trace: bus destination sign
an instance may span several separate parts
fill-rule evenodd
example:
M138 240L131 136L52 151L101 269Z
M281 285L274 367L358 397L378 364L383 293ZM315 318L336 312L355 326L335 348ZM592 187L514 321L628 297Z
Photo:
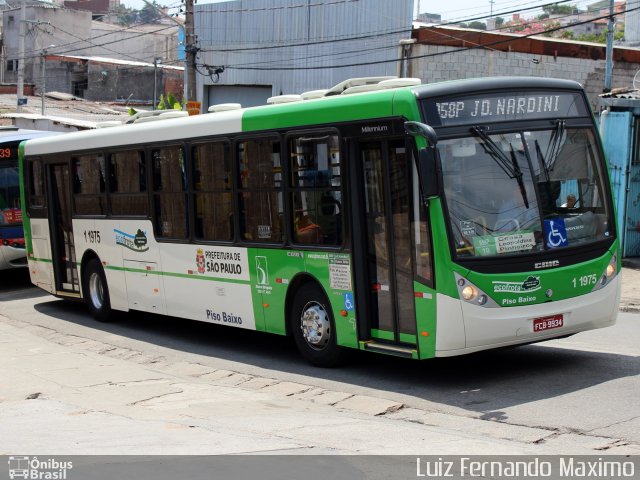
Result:
M483 124L489 122L533 120L563 118L588 115L588 111L580 94L575 92L530 92L525 94L519 93L510 93L488 94L480 96L465 96L427 100L425 104L425 113L429 124L433 126L453 126Z

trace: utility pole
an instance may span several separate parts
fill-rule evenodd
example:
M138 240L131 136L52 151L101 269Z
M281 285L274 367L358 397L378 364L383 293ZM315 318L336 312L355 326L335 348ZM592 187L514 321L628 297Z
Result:
M196 76L195 59L197 52L196 42L194 30L194 20L193 16L194 4L194 0L185 0L185 21L183 25L177 20L166 14L159 8L148 0L141 0L147 5L155 9L157 13L175 23L180 29L184 28L185 34L185 50L186 58L183 84L184 82L183 102L186 107L188 100L194 101L197 97L196 92Z
M41 70L42 78L41 101L41 115L45 117L45 101L46 79L46 58L47 50L43 49L41 53Z
M606 50L606 60L605 79L603 92L606 93L611 92L612 82L613 54L614 21L614 0L610 0L609 5L609 13L608 26Z
M186 92L185 105L189 102L194 102L197 100L196 87L196 59L197 51L194 20L194 0L185 0L185 51L186 57L185 80L185 86Z
M154 82L153 103L153 110L156 110L157 98L158 98L157 89L157 72L158 64L161 60L162 59L158 57L154 57Z
M22 109L22 105L26 103L26 99L24 97L24 72L25 52L26 18L26 2L23 0L21 7L21 12L19 28L19 53L17 77L17 103L16 112L21 113Z

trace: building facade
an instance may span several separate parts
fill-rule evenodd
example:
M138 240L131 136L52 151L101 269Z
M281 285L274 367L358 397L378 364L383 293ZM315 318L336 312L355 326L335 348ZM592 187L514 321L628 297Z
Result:
M205 107L218 103L237 102L245 106L264 104L267 98L274 95L299 93L310 90L328 88L348 78L398 74L399 41L411 37L413 0L317 0L310 2L295 0L238 0L221 3L195 5L195 24L197 40L199 72L197 76L198 98ZM224 67L224 71L216 74L216 67Z
M156 58L164 65L174 65L178 64L179 36L179 27L174 24L155 24L126 27L93 21L91 12L58 7L54 5L28 5L26 9L26 26L24 64L24 82L38 84L42 81L42 56L50 54L109 57L107 58L143 62L152 64ZM2 37L3 47L0 65L0 83L16 83L18 66L20 55L19 49L21 8L4 11L2 18Z

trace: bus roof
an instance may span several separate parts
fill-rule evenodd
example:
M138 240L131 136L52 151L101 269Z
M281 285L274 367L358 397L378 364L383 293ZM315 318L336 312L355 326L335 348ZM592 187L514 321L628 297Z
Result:
M0 143L18 141L26 140L35 138L61 134L63 132L58 132L34 130L24 129L12 126L4 126L0 128Z
M581 90L580 84L574 81L531 77L493 77L477 79L467 79L346 95L336 95L289 103L260 106L146 123L117 126L101 129L70 133L54 138L33 139L26 143L25 155L35 155L71 151L87 151L110 147L144 145L169 141L179 142L186 138L203 138L208 136L223 135L263 130L309 126L396 116L401 116L404 112L394 111L394 99L404 98L407 104L416 104L415 99L491 90L515 89L562 89ZM415 116L418 111L415 105Z
M582 90L581 84L572 80L532 77L490 77L486 78L479 78L454 80L424 85L414 88L417 98L421 99L437 97L464 95L472 92L477 93L485 91L498 90L514 90L541 89L564 90Z
M403 90L405 95L415 98L408 87L402 89L371 92L343 96L339 95L296 102L253 107L138 124L134 124L70 133L54 138L36 139L26 142L25 155L37 155L69 151L86 151L109 147L143 145L171 141L181 141L186 138L195 138L239 133L297 126L313 125L387 117L393 115L393 97Z

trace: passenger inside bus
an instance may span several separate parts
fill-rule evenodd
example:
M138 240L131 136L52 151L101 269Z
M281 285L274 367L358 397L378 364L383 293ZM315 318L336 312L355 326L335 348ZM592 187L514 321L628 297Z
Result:
M315 244L322 243L322 235L320 226L312 220L311 216L306 212L300 209L296 214L296 218L294 223L295 231L295 241L299 243L308 244Z

